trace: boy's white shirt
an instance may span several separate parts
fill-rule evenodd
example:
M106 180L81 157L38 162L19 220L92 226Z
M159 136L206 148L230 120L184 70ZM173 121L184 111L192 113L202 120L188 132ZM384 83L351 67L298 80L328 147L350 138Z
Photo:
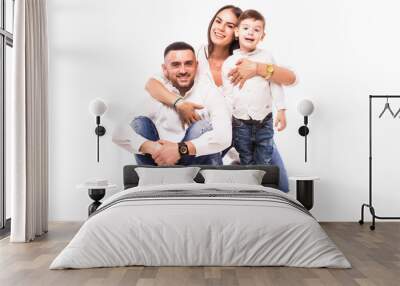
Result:
M259 76L255 76L247 80L242 88L240 90L239 85L233 86L227 74L235 67L238 60L242 58L246 58L255 62L270 63L275 64L275 61L271 54L267 51L262 49L257 49L246 54L238 49L233 52L231 56L226 59L222 67L223 93L225 96L235 118L246 120L250 119L261 120L271 112L272 112L272 104L273 102L277 110L286 109L285 98L282 86L271 81L268 81Z
M183 98L188 101L202 105L204 108L197 111L201 118L209 120L212 126L213 130L204 133L198 138L191 140L196 149L196 156L201 156L220 152L230 146L232 138L231 117L230 111L222 94L208 84L197 75L193 87L187 92ZM148 95L147 99L148 103L144 110L140 115L148 117L152 120L157 129L160 139L166 140L178 143L183 139L188 126L183 127L178 114L174 109L159 102ZM130 125L126 126L122 136L114 136L113 141L118 145L132 153L141 153L139 150L141 145L148 140L132 130ZM180 95L178 90L173 86L171 82L161 75L156 75L151 77L159 81L171 92Z

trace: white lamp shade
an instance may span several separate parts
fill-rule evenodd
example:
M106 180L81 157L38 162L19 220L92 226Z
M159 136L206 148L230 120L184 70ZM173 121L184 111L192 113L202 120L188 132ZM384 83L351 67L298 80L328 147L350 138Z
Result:
M299 113L303 115L304 116L308 116L312 113L314 109L314 105L313 105L312 101L308 100L309 99L305 99L301 101L300 101L298 105L298 109Z
M97 98L93 100L92 100L89 105L89 111L95 116L101 116L106 112L107 108L106 104L101 100L102 99Z

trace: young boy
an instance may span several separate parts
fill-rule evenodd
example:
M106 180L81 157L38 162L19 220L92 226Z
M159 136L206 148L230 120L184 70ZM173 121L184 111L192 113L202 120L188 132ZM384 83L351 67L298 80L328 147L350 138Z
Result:
M278 130L283 130L286 124L284 94L281 86L268 80L272 75L274 68L274 60L271 54L264 50L257 48L258 43L262 41L265 35L264 29L265 25L264 17L258 12L254 10L246 10L239 16L238 24L235 30L235 35L239 40L240 49L234 51L233 55L226 59L222 68L223 88L223 92L228 102L232 109L232 126L233 146L238 151L240 159L240 163L246 165L259 164L268 165L271 160L273 149L273 134L274 136L272 113L272 100L278 112L275 125L276 126L280 125ZM238 86L233 86L228 75L229 71L234 68L238 60L244 58L257 62L269 63L266 70L259 73L267 75L265 77L255 76L247 80L241 88Z

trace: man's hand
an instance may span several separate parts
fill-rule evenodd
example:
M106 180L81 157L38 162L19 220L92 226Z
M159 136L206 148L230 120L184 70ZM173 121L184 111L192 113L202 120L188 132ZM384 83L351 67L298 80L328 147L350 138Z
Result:
M162 145L161 146L152 156L155 162L158 166L162 166L175 165L179 160L181 156L180 155L178 149L178 144L170 141L164 140L159 140L158 143Z
M161 147L161 144L155 141L146 141L140 146L139 151L143 153L149 154L153 156L153 154L156 154Z
M278 111L277 114L275 121L275 127L278 127L277 131L281 131L285 129L287 124L286 119L285 109L282 109Z
M242 88L245 82L249 79L253 77L257 74L257 63L254 62L250 60L244 58L240 59L236 62L236 67L231 70L228 74L228 77L230 77L232 84L236 86L238 84L239 84L239 88Z
M201 105L190 102L181 100L176 105L176 109L178 113L183 124L191 124L201 119L197 112L196 113L196 109L200 109L205 108Z

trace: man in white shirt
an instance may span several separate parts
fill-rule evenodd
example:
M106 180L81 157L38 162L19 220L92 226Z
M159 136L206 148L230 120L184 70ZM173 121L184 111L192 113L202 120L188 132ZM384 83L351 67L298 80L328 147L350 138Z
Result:
M135 154L136 161L140 165L190 165L194 164L205 165L222 165L220 152L230 146L232 136L231 115L224 98L218 91L206 84L199 78L195 79L197 67L197 62L193 48L188 44L181 42L174 42L164 50L163 78L160 79L170 91L180 95L174 104L174 108L180 102L189 101L198 104L201 120L197 121L189 126L183 126L177 112L173 109L155 100L149 96L150 105L148 111L132 120L130 125L134 131L128 138L120 138L114 137L113 141L122 147Z

